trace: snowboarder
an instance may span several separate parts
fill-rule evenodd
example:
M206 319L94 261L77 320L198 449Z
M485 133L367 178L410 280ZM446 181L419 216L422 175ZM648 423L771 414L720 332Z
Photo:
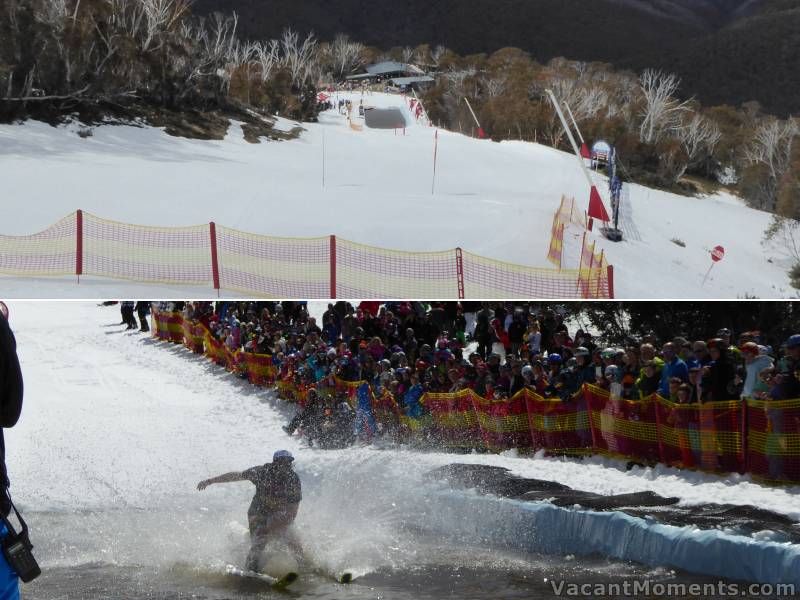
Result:
M246 562L246 569L256 572L259 566L259 559L268 541L277 537L283 538L298 555L302 557L302 547L289 527L295 520L302 497L300 479L291 467L294 458L288 450L279 450L274 453L272 462L250 468L242 472L232 472L201 481L196 488L200 491L213 484L243 481L251 481L256 487L256 492L248 510L248 517L251 545Z

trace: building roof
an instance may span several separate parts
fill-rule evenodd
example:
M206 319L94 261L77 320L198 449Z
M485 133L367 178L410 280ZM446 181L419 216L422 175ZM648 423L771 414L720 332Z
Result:
M367 72L359 74L347 76L346 80L363 80L397 73L412 74L415 76L425 76L425 72L417 66L409 64L390 61L385 61L366 66L365 68Z
M426 75L421 76L411 77L398 77L388 80L395 85L400 86L409 85L417 83L431 83L435 81L433 77Z
M403 72L414 73L422 75L424 72L416 66L409 64L390 61L384 61L367 66L366 71L371 75L376 76L399 72Z

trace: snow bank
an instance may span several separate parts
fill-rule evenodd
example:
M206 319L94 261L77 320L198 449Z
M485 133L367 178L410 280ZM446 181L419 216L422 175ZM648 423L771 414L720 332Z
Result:
M717 530L703 530L659 524L652 520L633 517L620 512L598 512L572 508L561 508L545 502L535 503L503 499L464 492L444 492L440 495L449 508L461 514L472 514L473 518L460 521L441 520L440 528L450 534L464 535L470 532L488 535L490 543L509 546L533 552L586 555L596 553L615 558L634 561L648 565L670 566L694 573L760 583L792 583L800 587L800 545L777 543L728 534Z

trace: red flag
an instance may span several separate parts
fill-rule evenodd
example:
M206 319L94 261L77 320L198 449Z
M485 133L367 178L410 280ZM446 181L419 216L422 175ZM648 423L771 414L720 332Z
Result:
M586 143L583 143L581 149L580 154L582 158L586 159L590 159L591 155L588 147Z
M588 216L606 222L610 221L610 219L596 186L592 186L591 190L588 214Z

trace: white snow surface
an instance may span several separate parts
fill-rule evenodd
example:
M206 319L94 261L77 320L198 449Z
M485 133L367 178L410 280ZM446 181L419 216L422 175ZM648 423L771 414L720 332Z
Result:
M146 225L180 226L210 222L265 235L311 237L333 234L361 243L403 250L428 251L461 248L487 257L530 266L551 267L546 260L553 215L563 194L577 198L580 209L587 209L589 190L574 156L535 143L481 141L455 132L440 131L436 188L431 195L434 128L413 124L404 131L352 129L335 110L324 113L317 124L303 124L304 131L298 140L252 144L244 140L240 124L233 123L223 141L202 141L171 137L158 128L111 125L94 127L92 137L78 137L79 123L55 127L36 121L0 126L0 179L3 183L1 234L24 235L39 231L79 208L109 219ZM792 261L776 246L761 243L771 215L751 209L729 194L690 198L632 185L621 223L627 241L617 245L591 233L614 267L617 298L782 298L795 295L785 272ZM13 297L97 297L102 288L88 286L75 290L73 281L62 278L35 280L0 278L0 290ZM114 286L128 295L177 297L185 292L161 293L158 286L119 281ZM565 239L565 267L576 267L582 233L573 227ZM402 108L414 123L400 96L378 93L363 97L365 105ZM702 283L711 263L709 251L718 244L726 248L726 256ZM350 97L357 105L362 99L358 93L334 95L333 99ZM279 118L278 129L289 130L297 124ZM606 185L605 177L594 175L602 191ZM683 240L685 249L670 241Z
M767 581L793 578L775 565L800 565L800 547L771 541L769 531L754 539L720 532L663 526L617 513L602 513L480 497L470 492L456 492L424 477L431 469L456 462L503 466L522 476L559 481L577 489L610 494L648 490L679 498L683 506L711 502L755 506L800 519L800 488L765 487L740 476L721 477L666 468L625 470L622 463L605 459L578 460L517 457L513 451L500 455L459 455L365 446L329 452L308 449L279 429L294 410L266 390L255 388L181 347L158 342L144 334L121 331L118 307L101 307L89 302L9 302L10 322L16 335L25 381L25 405L19 425L6 431L7 460L15 500L39 522L37 542L46 565L65 565L100 560L139 565L144 561L234 561L246 535L245 509L252 489L247 483L213 486L201 494L194 489L200 479L268 461L273 450L284 447L294 452L305 496L297 526L307 546L316 547L332 568L362 563L372 569L376 560L397 560L403 528L417 526L437 529L455 537L565 554L596 552L653 565L672 565L702 573L738 577L721 555L733 550L752 567L747 577ZM68 544L77 531L90 531L78 549ZM473 519L463 519L460 511L468 509L478 511ZM161 531L157 540L147 538L150 527ZM693 566L697 554L706 558ZM58 519L64 512L75 518Z

